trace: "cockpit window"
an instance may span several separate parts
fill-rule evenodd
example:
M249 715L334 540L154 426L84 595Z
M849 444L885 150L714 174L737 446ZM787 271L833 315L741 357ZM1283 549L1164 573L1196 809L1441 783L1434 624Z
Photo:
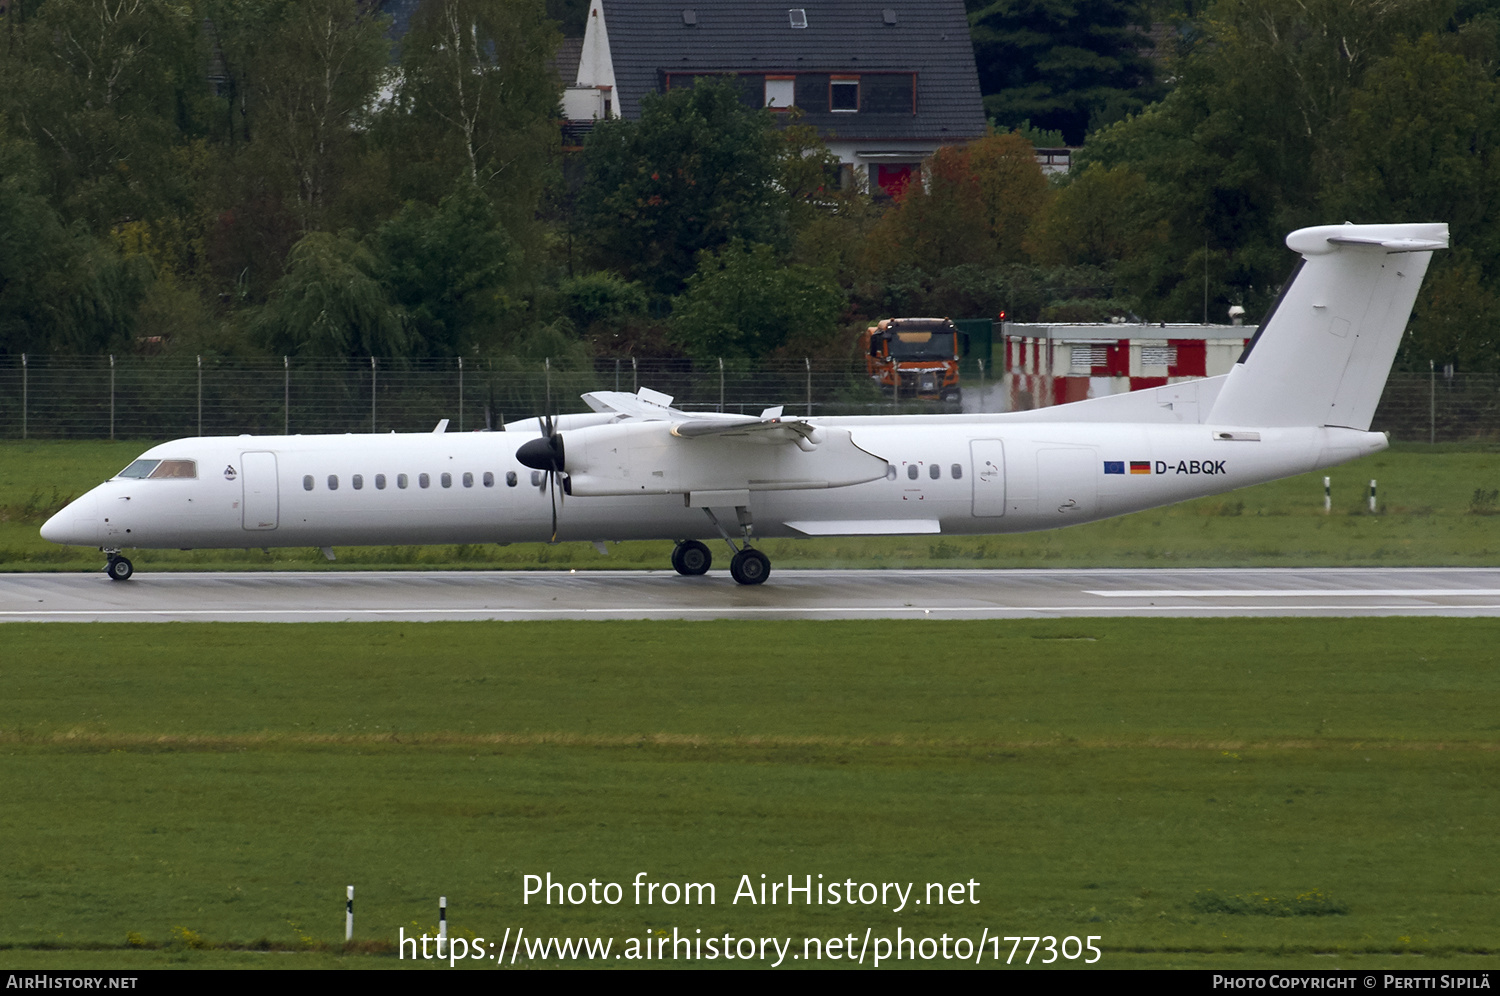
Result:
M152 479L173 478L196 478L196 462L192 460L162 460L158 466L147 475Z
M139 479L148 477L161 461L152 459L138 459L132 463L118 474L117 477Z

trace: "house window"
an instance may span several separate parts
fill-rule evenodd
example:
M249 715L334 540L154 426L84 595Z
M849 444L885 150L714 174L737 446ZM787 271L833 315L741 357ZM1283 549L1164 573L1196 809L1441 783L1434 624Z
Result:
M764 88L764 106L776 110L787 110L795 104L795 77L786 77L766 77Z
M875 166L875 177L874 192L879 196L897 197L919 174L919 167L908 163L898 164L882 163Z
M829 109L833 112L853 113L859 111L859 76L835 76L830 79L829 98Z

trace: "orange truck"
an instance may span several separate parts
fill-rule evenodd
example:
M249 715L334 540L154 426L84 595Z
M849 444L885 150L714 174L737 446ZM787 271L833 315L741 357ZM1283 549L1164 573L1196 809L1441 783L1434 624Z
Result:
M869 376L878 383L884 392L900 399L956 402L960 400L959 362L966 337L949 318L890 318L867 328L862 338Z

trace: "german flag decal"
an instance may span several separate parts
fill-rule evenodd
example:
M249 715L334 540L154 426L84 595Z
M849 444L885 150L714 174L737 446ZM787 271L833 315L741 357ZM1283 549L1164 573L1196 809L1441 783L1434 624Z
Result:
M1148 461L1132 461L1130 464L1130 474L1149 474L1152 472L1151 463Z

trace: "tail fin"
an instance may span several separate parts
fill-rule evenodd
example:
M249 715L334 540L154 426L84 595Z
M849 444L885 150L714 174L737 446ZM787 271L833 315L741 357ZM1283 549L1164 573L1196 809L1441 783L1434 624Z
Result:
M1225 382L1207 419L1212 424L1256 426L1340 426L1367 431L1433 252L1449 245L1447 224L1424 224L1322 226L1295 231L1286 238L1287 246L1303 255L1295 271Z

